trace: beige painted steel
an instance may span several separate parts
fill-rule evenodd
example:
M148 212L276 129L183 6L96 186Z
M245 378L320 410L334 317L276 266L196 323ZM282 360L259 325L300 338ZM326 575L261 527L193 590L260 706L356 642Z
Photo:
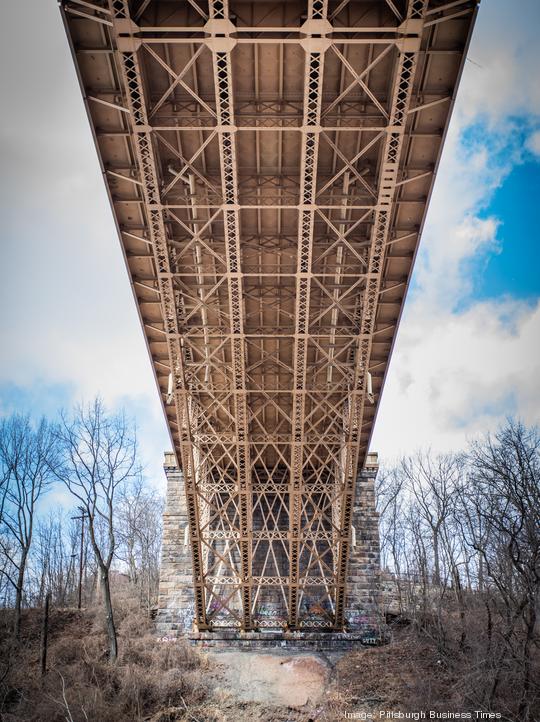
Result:
M341 629L346 626L345 592L356 477L364 461L475 12L477 1L401 0L245 0L109 0L63 0L62 9L140 315L177 458L184 472L193 562L197 627Z

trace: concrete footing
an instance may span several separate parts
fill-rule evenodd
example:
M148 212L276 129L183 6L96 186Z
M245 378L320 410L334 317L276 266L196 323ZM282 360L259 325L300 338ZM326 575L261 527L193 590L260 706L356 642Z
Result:
M257 632L241 633L234 631L208 632L192 633L184 636L193 646L223 648L260 649L282 648L317 651L332 650L347 650L359 645L366 646L375 646L386 643L386 639L382 634L382 630L378 630L379 634L370 638L365 632L358 633L336 632L321 633L317 632Z

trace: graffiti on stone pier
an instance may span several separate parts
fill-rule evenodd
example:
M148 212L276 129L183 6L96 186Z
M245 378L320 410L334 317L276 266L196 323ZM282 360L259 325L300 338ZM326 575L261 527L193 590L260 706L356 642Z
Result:
M277 625L275 626L282 626L286 623L287 619L286 611L281 604L267 602L257 606L254 616L254 621L262 623L271 621Z
M194 605L193 603L189 603L178 609L177 616L177 620L180 625L185 629L191 629L193 622L195 614Z

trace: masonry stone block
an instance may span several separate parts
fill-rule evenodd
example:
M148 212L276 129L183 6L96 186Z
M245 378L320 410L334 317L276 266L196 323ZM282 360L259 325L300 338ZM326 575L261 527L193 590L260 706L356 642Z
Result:
M194 599L191 548L189 542L187 510L183 474L177 467L173 453L166 453L164 468L167 480L167 492L163 523L163 535L157 619L156 623L157 631L160 636L177 636L190 633L193 627L194 611Z
M363 635L367 638L381 638L383 634L383 626L380 612L381 608L379 528L379 518L375 504L375 481L378 468L376 455L369 454L367 467L361 471L357 479L352 519L352 541L349 559L345 615L347 631Z

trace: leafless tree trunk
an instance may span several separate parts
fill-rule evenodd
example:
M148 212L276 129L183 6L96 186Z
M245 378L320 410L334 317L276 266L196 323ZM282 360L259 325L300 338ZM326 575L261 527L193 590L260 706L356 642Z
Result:
M139 474L137 455L137 444L135 430L123 414L108 414L99 398L89 405L76 407L71 418L62 414L62 422L58 433L64 456L63 464L57 474L74 496L85 513L90 541L97 563L106 615L106 625L109 642L109 657L112 662L117 659L118 647L110 585L110 570L117 546L115 527L116 504L119 490Z
M45 597L44 611L42 624L41 647L40 651L41 673L42 677L46 674L47 668L48 638L49 612L51 594L49 590Z

